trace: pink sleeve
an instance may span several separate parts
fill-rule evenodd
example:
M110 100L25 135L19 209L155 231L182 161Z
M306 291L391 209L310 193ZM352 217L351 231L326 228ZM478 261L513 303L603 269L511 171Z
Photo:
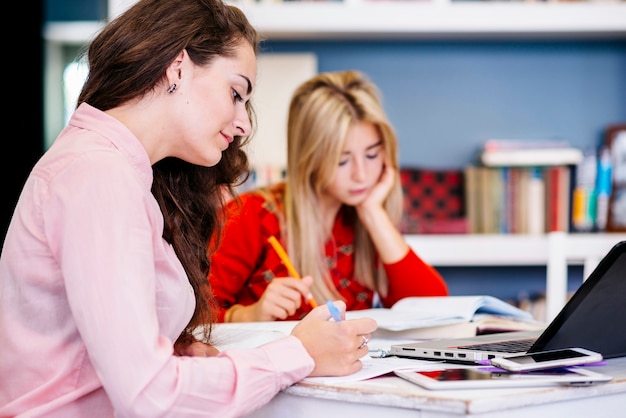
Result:
M268 402L281 390L303 379L313 370L314 363L298 339L292 335L266 344L256 349L232 349L221 353L218 357L208 358L189 357L174 359L166 366L174 373L177 368L181 378L179 387L173 389L178 392L187 394L178 398L176 404L169 407L168 412L173 416L178 416L180 406L180 414L191 409L210 411L212 416L227 417L242 416L260 407ZM167 388L163 388L165 397L168 393ZM170 395L173 399L177 397L170 391Z

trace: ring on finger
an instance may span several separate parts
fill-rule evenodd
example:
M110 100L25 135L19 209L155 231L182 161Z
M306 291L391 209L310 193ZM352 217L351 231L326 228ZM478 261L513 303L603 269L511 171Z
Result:
M368 338L363 335L361 335L361 336L363 340L362 344L358 347L360 349L364 347L368 344L369 340Z

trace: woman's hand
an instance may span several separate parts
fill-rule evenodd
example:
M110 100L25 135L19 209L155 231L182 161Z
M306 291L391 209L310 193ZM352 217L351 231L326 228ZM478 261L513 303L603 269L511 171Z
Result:
M373 186L368 195L363 201L362 203L356 206L357 212L359 212L359 216L361 216L361 211L365 211L378 209L382 209L385 200L389 194L393 186L396 171L390 164L386 163L383 167L380 177L377 183Z
M327 307L323 305L314 309L294 327L291 334L299 339L315 362L315 367L309 376L341 376L355 373L362 368L361 358L368 354L367 342L377 327L376 321L370 318L365 318L350 320L343 320L339 322L329 321L331 316ZM342 300L333 302L345 318L346 305Z
M292 277L278 278L273 279L257 302L248 306L238 306L228 317L228 322L243 322L266 321L283 320L294 314L302 306L303 296L305 301L311 290L309 290L313 280L311 276L306 276L301 279Z
M389 163L384 163L381 174L377 183L372 187L367 196L361 203L355 206L359 218L364 225L368 228L373 225L382 221L386 223L390 222L388 215L384 207L384 203L393 187L397 170L392 167Z
M367 230L370 237L383 263L391 264L403 258L409 250L409 248L402 235L395 224L391 220L388 213L384 207L384 202L393 187L397 172L387 161L384 166L378 182L371 190L369 194L363 202L355 207L359 218Z

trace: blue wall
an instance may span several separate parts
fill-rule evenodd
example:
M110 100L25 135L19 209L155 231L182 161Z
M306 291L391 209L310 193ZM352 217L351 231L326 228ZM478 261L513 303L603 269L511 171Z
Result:
M382 91L386 109L400 137L401 165L409 166L449 168L462 167L471 162L484 140L490 138L541 139L564 139L583 149L598 145L606 125L626 121L626 41L550 42L492 42L348 41L303 42L269 41L264 45L267 52L314 52L318 57L319 71L357 69L367 73Z
M494 267L475 267L440 267L438 270L447 283L451 295L461 295L486 294L498 297L505 300L517 300L524 297L535 299L545 294L546 286L546 266ZM583 266L569 266L568 271L568 291L573 292L583 283Z

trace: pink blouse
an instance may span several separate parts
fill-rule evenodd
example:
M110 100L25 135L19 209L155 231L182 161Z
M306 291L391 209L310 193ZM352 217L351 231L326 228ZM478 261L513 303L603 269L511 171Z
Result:
M152 169L144 148L126 127L110 116L84 103L75 112L68 126L34 168L24 187L7 234L0 261L0 416L43 415L50 417L119 416L238 416L254 410L269 401L277 392L307 376L314 367L313 361L297 338L289 336L255 349L231 350L210 358L178 357L173 354L173 343L191 317L195 304L193 292L182 266L170 245L162 239L163 217L151 193Z

